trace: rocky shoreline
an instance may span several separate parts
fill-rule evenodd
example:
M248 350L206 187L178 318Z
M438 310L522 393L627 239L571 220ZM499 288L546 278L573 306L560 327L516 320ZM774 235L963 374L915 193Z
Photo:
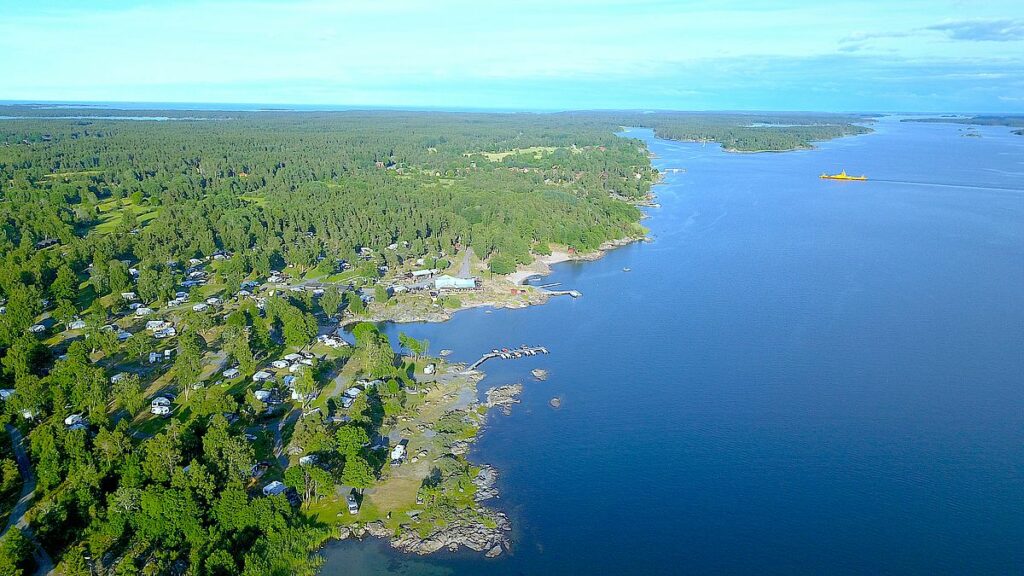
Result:
M516 384L494 387L487 390L486 395L486 401L485 405L488 409L493 408L497 408L501 410L503 414L510 415L512 407L520 402L519 396L523 389L522 384Z
M492 466L483 464L471 481L477 489L474 497L475 507L460 510L457 515L442 526L434 526L428 534L422 534L413 529L411 525L403 524L398 533L394 533L380 520L361 525L340 527L335 537L340 541L352 537L360 539L370 536L388 540L391 547L401 552L420 555L429 555L444 549L453 552L462 547L482 553L488 558L493 558L512 550L512 541L509 535L512 529L511 523L505 513L483 505L485 501L500 498L497 487L498 471Z
M459 517L454 521L424 537L410 531L391 539L391 545L400 551L423 555L432 553L444 548L454 552L461 546L479 552L485 552L485 557L492 558L511 550L511 540L508 535L511 530L511 524L506 515L499 511L482 506L478 506L471 511L474 518ZM473 484L478 488L474 498L477 503L498 497L497 483L498 473L492 466L483 465L473 480Z
M422 555L429 555L444 549L455 552L462 547L478 552L483 552L487 558L493 558L511 550L511 540L508 535L511 530L511 524L505 514L479 505L467 514L458 516L446 525L424 536L410 529L394 536L382 521L378 521L354 528L342 527L336 537L341 540L351 537L362 539L367 536L387 539L392 547L401 552Z

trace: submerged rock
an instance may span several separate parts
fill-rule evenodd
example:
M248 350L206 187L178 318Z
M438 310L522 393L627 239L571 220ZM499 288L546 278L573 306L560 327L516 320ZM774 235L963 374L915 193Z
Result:
M562 401L560 397L553 397L549 402L550 406L556 409L561 407Z

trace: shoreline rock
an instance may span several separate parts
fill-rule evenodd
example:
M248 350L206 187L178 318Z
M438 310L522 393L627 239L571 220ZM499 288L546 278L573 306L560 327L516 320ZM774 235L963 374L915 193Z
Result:
M499 493L496 487L498 476L498 472L493 466L484 464L480 469L477 475L474 477L473 482L477 489L474 499L478 502L481 502L490 499L499 497Z
M390 545L399 551L421 555L428 555L443 549L456 552L461 546L477 552L485 552L486 557L493 558L511 549L511 541L507 534L512 529L506 514L481 507L472 510L481 520L458 516L445 526L438 528L424 537L411 530L407 530L390 538ZM488 527L483 520L489 520L493 527Z
M522 391L522 384L516 384L494 387L487 390L485 407L490 408L500 408L503 414L510 415L512 406L520 402L519 396Z

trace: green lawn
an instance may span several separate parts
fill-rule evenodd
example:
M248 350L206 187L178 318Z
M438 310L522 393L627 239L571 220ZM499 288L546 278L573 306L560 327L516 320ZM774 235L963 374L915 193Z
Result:
M133 212L140 225L144 225L153 219L159 214L159 207L142 206L131 204L126 200L110 200L97 205L101 213L100 219L100 223L94 227L94 231L101 234L106 234L112 232L120 221L121 215L127 211Z
M532 153L536 159L540 159L545 154L553 152L557 149L556 147L540 146L535 146L526 148L519 148L504 152L486 152L480 153L491 162L499 162L508 156L522 154L528 154Z

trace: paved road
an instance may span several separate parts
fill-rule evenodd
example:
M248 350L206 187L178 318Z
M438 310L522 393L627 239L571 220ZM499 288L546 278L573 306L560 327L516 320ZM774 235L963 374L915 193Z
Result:
M274 455L282 467L286 467L288 463L288 455L284 453L283 436L283 432L286 427L297 420L301 413L301 409L294 409L279 420L277 424L274 428Z
M470 267L472 258L474 254L472 247L467 247L465 252L463 258L460 268L459 275L460 278L469 278L471 275L471 271Z
M27 521L25 514L29 508L34 497L36 481L28 456L23 445L23 439L19 430L8 423L6 429L10 436L15 457L23 482L23 486L20 497L12 512L4 533L13 526L18 527L34 546L33 555L38 568L36 574L45 575L53 573L54 565L52 558L37 542Z
M333 380L333 386L327 393L326 398L332 398L340 396L345 389L349 386L350 380L339 372L339 373Z

